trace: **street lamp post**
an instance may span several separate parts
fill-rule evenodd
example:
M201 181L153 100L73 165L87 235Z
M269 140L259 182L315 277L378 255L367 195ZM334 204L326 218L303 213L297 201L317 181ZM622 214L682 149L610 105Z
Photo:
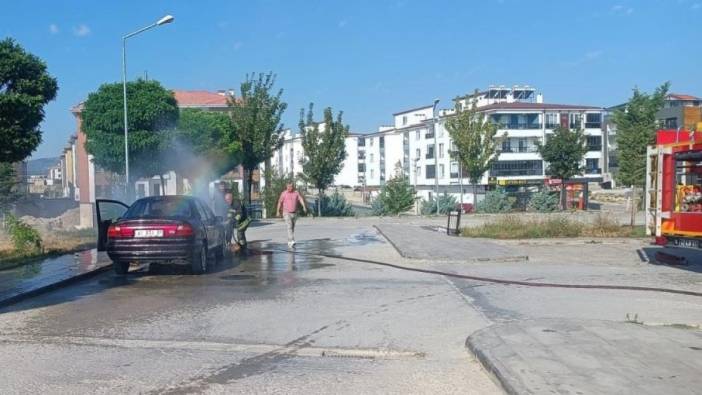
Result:
M438 158L437 129L437 107L440 99L435 99L433 103L433 113L434 145L434 161L435 167L434 171L435 187L435 199L438 199L439 195L439 191L438 176L439 172L438 167Z
M122 37L122 68L123 90L123 97L124 139L125 161L125 194L129 199L129 187L130 183L129 170L128 130L127 91L126 78L127 80L126 61L126 41L127 39L152 28L173 22L174 17L170 15L166 15L154 23L138 30L128 34Z

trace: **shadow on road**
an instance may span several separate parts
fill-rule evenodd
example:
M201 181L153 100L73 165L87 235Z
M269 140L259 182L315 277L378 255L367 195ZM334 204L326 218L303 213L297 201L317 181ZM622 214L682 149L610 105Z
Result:
M661 265L702 274L702 250L697 250L685 248L650 246L639 249L639 256L642 260L654 265ZM679 265L666 263L665 261L659 261L656 256L659 252L675 257L684 257L687 263Z

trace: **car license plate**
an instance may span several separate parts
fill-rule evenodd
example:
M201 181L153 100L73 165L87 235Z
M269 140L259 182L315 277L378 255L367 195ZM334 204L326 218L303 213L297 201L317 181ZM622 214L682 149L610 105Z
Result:
M678 238L680 239L676 239L676 243L673 244L675 244L682 247L691 248L700 248L700 242L697 240L692 239Z
M163 237L163 230L159 229L138 229L140 230L135 230L134 237L138 238L159 237Z

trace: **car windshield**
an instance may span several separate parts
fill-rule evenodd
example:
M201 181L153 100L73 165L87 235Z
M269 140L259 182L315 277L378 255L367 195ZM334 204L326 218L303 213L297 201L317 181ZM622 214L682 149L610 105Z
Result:
M183 217L188 218L192 217L192 212L190 202L186 199L144 199L136 202L130 207L123 217L124 219L145 218L160 218Z

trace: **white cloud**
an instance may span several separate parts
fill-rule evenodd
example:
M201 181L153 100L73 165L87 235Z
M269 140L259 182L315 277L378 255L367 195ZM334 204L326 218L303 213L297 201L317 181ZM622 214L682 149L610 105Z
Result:
M344 19L344 20L339 21L338 23L338 27L340 28L344 28L348 23L348 21Z
M601 57L603 53L603 51L599 50L594 50L586 53L584 57L587 60L593 60L597 59Z
M692 10L697 10L702 9L702 3L694 3L691 7Z
M563 65L570 67L575 67L583 65L592 62L596 61L602 57L604 53L602 50L592 50L587 52L579 58L569 61L562 62Z
M627 7L621 4L617 4L612 6L610 10L612 14L625 15L629 15L633 14L635 8L631 7Z
M91 30L88 26L84 24L80 24L79 26L73 28L73 34L78 37L84 37L90 34Z
M52 34L57 34L61 31L60 30L58 26L58 25L52 23L52 24L49 25L49 32Z

